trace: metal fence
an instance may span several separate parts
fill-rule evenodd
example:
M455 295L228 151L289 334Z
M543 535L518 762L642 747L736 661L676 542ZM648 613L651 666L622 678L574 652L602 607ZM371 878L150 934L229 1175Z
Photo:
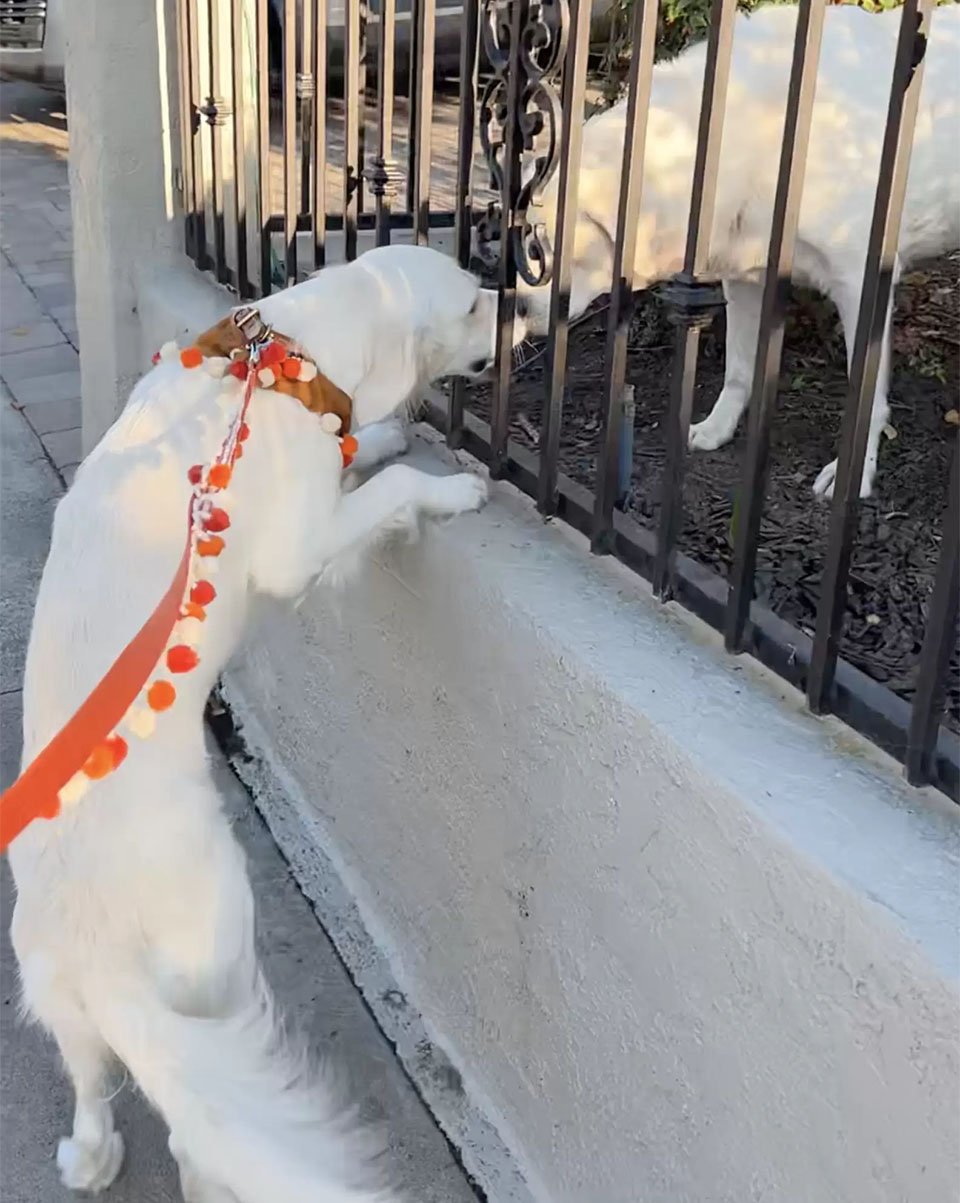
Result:
M657 0L635 0L612 294L609 302L600 446L593 494L558 469L569 330L569 299L591 11L590 0L465 0L453 13L460 26L456 150L437 212L434 67L438 0L414 0L400 12L393 0L251 0L178 0L183 194L188 254L244 297L259 297L324 265L334 235L339 259L357 255L359 231L371 230L378 246L402 235L424 244L438 226L451 229L453 254L470 267L472 228L499 227L499 343L489 424L467 411L463 382L452 387L446 412L431 412L453 445L464 445L535 498L543 515L558 516L587 534L596 553L613 553L650 580L659 599L675 599L722 633L730 653L748 652L805 692L813 713L833 712L901 761L912 784L933 783L955 798L960 787L958 735L941 725L948 668L956 643L960 564L960 507L956 456L943 520L942 552L928 611L912 706L839 656L871 406L878 375L932 0L907 0L902 10L841 439L815 632L811 638L754 600L754 584L790 282L826 0L800 0L789 84L729 582L678 551L687 445L701 333L724 301L719 282L706 276L736 2L713 0L683 269L660 291L677 329L661 501L656 530L645 528L620 507L623 465L632 448L632 390L626 378L636 242L657 26ZM512 336L518 277L553 290L542 429L537 455L509 440ZM558 214L552 244L537 215L537 197L558 171ZM399 91L395 56L402 16L409 77Z

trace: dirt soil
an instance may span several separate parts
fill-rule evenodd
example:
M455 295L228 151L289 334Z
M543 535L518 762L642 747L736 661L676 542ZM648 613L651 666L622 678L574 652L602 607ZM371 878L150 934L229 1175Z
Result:
M893 376L888 437L882 441L875 495L862 503L851 574L842 656L908 700L912 697L926 614L941 544L941 526L960 398L960 252L922 267L903 278L896 297ZM772 433L769 485L758 558L757 596L779 615L811 634L815 625L830 506L813 498L811 485L822 467L835 457L842 409L847 395L846 360L835 309L820 298L798 292L790 311L777 414ZM663 422L669 397L673 354L672 330L660 301L649 295L639 298L631 330L627 378L636 388L635 452L629 510L646 527L657 521L664 454ZM732 559L731 518L745 440L744 420L731 444L717 451L688 455L684 494L685 519L679 546L689 555L727 578ZM571 331L560 461L563 472L590 488L594 484L602 391L606 319L605 306ZM536 450L546 381L542 356L517 371L511 393L511 439ZM707 415L723 381L723 316L702 339L693 420ZM955 650L948 678L947 724L960 731L960 650ZM491 390L483 385L468 394L468 408L488 420Z

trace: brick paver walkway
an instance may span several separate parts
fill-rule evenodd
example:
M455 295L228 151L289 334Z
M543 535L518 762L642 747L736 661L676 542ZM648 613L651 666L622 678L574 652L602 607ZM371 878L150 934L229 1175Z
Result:
M80 423L80 378L72 260L72 242L67 160L67 132L62 97L28 85L4 81L0 89L0 153L4 162L0 183L0 380L17 409L21 409L59 474L69 483L81 456Z

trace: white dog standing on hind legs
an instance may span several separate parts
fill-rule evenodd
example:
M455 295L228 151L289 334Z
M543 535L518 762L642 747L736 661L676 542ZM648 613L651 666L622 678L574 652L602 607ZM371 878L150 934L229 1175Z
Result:
M95 1192L108 1186L119 1170L124 1151L107 1096L106 1067L117 1056L165 1119L188 1203L385 1203L393 1194L364 1186L364 1144L324 1088L285 1047L254 948L254 904L242 852L222 811L205 750L203 716L209 690L244 635L251 600L257 593L294 601L315 581L390 531L410 529L424 516L441 518L479 509L488 494L484 479L469 473L438 478L397 463L350 491L342 488L341 448L320 420L292 397L256 390L249 405L251 436L230 480L228 542L214 578L216 596L204 625L199 664L177 683L177 698L148 740L131 740L125 761L55 819L33 821L9 848L18 893L11 931L21 971L24 1009L54 1035L77 1096L72 1134L60 1142L56 1158L66 1186ZM191 465L211 463L227 427L222 382L173 360L160 363L137 385L124 411L77 473L75 484L59 505L32 628L24 685L24 766L31 762L75 713L166 591L182 554ZM326 380L349 397L359 433L355 467L368 467L404 448L403 430L384 420L432 378L482 372L494 357L497 300L451 260L429 249L398 247L375 251L261 302L263 321L301 346Z
M773 4L750 15L737 13L707 273L722 280L727 303L726 371L723 389L708 417L690 427L690 448L708 452L730 441L750 398L797 9ZM799 219L793 278L828 295L837 307L851 358L901 11L872 14L850 5L827 7ZM900 236L897 270L960 247L960 5L948 4L933 10ZM641 290L679 271L683 262L705 59L705 42L654 68L635 264L634 288ZM626 109L625 100L584 124L571 281L571 317L611 287ZM890 318L888 313L860 495L872 492L880 439L889 412ZM548 327L550 289L523 286L531 331L544 334ZM555 228L558 176L547 184L538 217L551 231ZM832 496L837 465L835 459L820 472L813 486L819 496Z

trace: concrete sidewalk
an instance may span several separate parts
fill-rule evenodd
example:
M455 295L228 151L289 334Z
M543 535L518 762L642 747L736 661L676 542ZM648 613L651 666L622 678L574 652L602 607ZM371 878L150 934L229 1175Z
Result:
M2 343L0 405L0 556L0 785L5 788L17 774L20 753L21 677L33 600L47 550L52 512L79 456L79 380L70 270L69 209L66 205L65 131L57 132L56 99L27 85L3 85L2 265L0 269ZM363 1118L386 1132L388 1170L414 1203L475 1203L475 1195L370 1015L246 795L217 753L218 777L248 859L257 900L261 950L265 969L293 1026L304 1032L316 1054L329 1058L349 1084ZM75 1197L60 1184L53 1160L57 1139L69 1129L73 1101L50 1041L17 1021L15 964L8 934L12 895L9 867L3 861L0 936L0 1193L3 1203L53 1203ZM166 1149L166 1131L132 1084L117 1073L116 1117L128 1150L121 1178L103 1197L114 1203L165 1203L180 1198L175 1166Z

